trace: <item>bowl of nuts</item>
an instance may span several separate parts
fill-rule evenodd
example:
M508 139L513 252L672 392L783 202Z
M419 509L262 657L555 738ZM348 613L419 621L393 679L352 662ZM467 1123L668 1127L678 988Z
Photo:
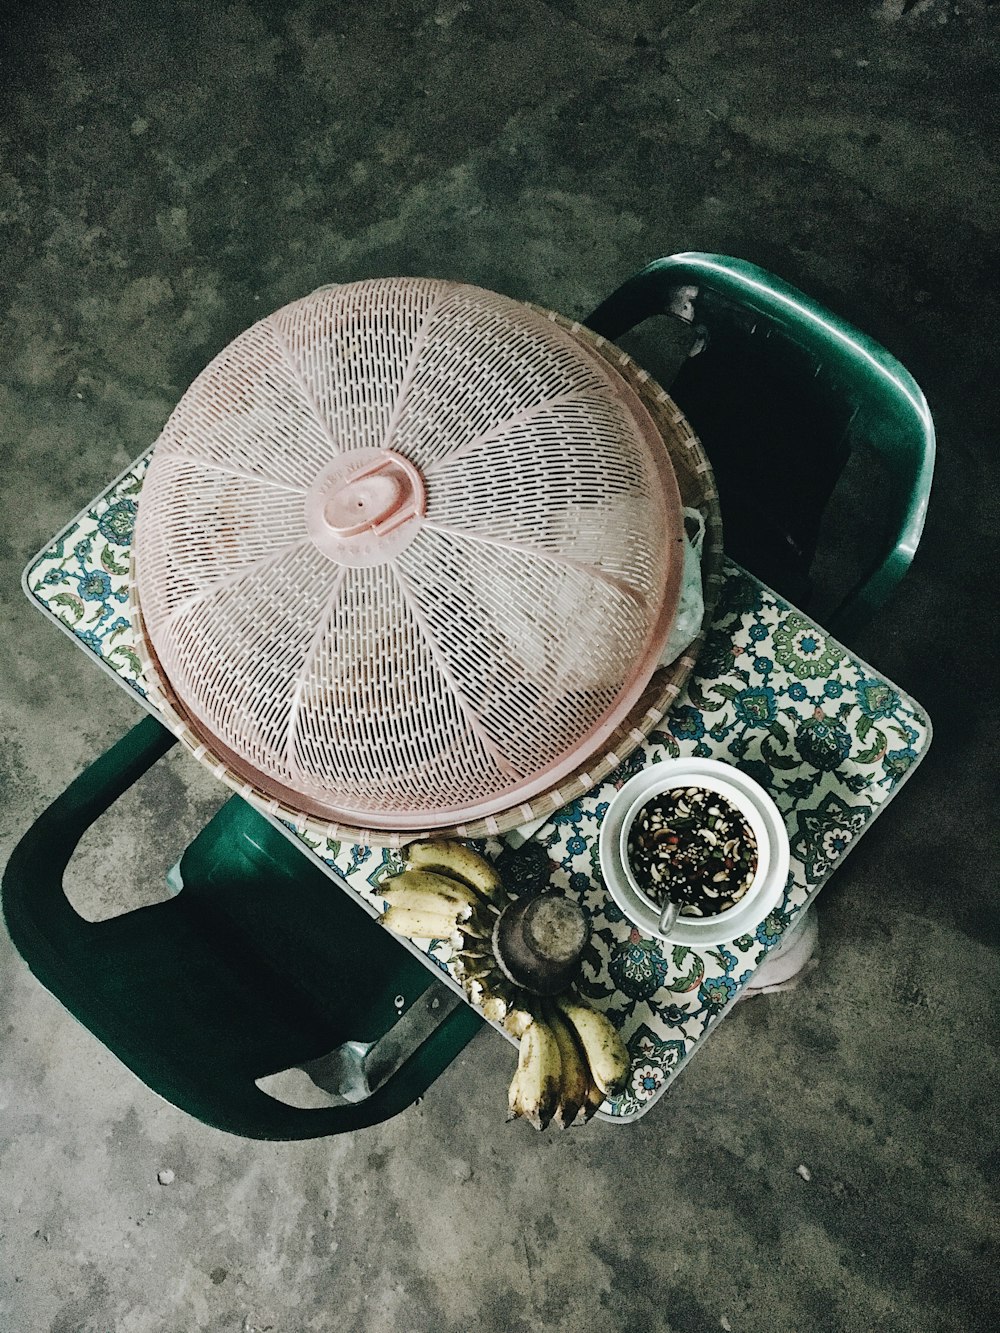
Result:
M775 804L759 784L734 767L715 760L668 760L639 773L621 788L608 808L600 835L601 868L609 893L627 917L648 933L677 944L699 947L725 942L754 929L780 901L788 875L789 849L786 829Z

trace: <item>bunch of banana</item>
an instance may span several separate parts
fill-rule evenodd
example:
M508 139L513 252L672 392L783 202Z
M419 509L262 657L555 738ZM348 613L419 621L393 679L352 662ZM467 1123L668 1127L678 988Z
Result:
M388 905L380 921L403 936L450 940L453 947L452 963L470 999L494 1022L501 1022L521 1000L521 992L499 968L492 944L494 922L510 901L496 868L465 844L446 839L412 843L404 852L408 868L384 882L381 890Z
M510 1118L524 1117L539 1130L554 1122L560 1129L587 1122L606 1098L623 1091L630 1066L629 1054L611 1021L580 998L566 993L535 1015L529 1010L515 1010L505 1023L509 1031L520 1038L518 1067L509 1090Z
M398 933L411 937L447 938L456 944L461 942L460 928L473 921L481 904L473 891L464 884L434 873L408 870L386 881L381 890L388 905L381 922Z
M434 873L456 880L472 888L479 898L501 910L509 900L500 875L494 866L464 843L442 839L416 842L410 845L404 852L410 869Z
M510 901L496 868L466 845L445 839L413 843L405 850L407 869L385 881L380 889L388 905L380 920L389 928L408 937L446 939L453 945L452 961L469 996L489 1020L499 1023L519 1042L518 1066L508 1095L511 1118L524 1117L540 1130L553 1123L562 1128L587 1122L605 1100L623 1091L631 1063L626 1048L611 1022L572 991L544 1001L515 984L498 963L493 944L495 922Z
M380 889L388 907L379 920L391 930L411 938L448 939L458 951L459 963L474 963L478 960L488 960L495 966L491 943L493 922L508 900L500 876L492 865L464 844L445 840L413 843L406 851L407 869L384 881Z

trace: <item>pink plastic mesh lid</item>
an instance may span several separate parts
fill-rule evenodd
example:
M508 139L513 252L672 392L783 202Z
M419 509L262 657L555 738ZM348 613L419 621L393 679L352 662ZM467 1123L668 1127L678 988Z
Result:
M489 291L435 280L386 279L322 289L257 323L224 349L186 392L158 440L143 488L135 544L135 584L151 672L206 754L291 810L375 831L438 828L511 808L552 787L606 740L639 697L663 651L676 606L682 560L681 503L666 447L637 395L603 360L552 318Z

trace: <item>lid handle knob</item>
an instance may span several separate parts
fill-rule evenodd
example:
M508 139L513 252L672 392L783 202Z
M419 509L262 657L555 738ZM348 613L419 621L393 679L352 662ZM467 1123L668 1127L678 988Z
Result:
M423 483L414 466L401 456L391 455L346 476L326 499L323 508L324 521L334 536L344 539L371 532L386 532L423 510Z

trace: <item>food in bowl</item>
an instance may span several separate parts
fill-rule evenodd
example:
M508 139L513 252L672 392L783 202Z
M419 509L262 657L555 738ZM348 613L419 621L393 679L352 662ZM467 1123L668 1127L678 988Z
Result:
M669 900L681 905L681 916L709 917L728 910L740 901L754 880L758 864L757 838L743 814L718 791L695 786L683 786L660 791L639 808L629 828L627 846L629 866L638 888L659 909Z

